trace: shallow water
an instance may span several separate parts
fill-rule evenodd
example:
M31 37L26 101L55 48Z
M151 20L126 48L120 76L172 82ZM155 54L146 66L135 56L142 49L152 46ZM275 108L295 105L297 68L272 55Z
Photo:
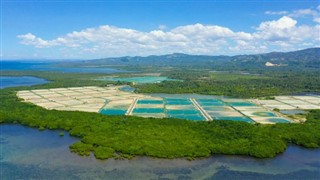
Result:
M27 76L0 76L0 89L11 87L24 86L30 86L40 84L44 84L48 82L47 80L35 77Z
M136 89L130 86L124 86L120 88L121 91L130 92L134 92L135 90Z
M288 115L305 114L307 113L307 112L303 110L299 110L295 109L296 110L280 110L280 113Z
M289 147L285 152L272 159L257 159L248 157L238 156L215 155L209 158L201 159L190 161L183 159L175 159L171 160L142 157L136 157L131 160L117 160L111 159L103 161L97 160L93 157L81 157L70 152L68 146L74 142L78 141L78 139L71 137L66 133L64 137L59 136L60 131L51 131L47 130L43 131L18 125L1 125L0 143L1 147L0 165L1 167L1 179L28 179L32 178L39 179L159 179L163 178L174 179L254 179L298 179L303 177L303 179L315 179L320 178L320 149L306 149L294 146Z

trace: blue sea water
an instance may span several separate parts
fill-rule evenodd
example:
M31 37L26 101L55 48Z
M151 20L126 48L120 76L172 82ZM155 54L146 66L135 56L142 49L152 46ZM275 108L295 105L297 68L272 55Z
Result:
M58 71L68 73L97 73L108 74L125 72L129 72L130 71L118 70L120 69L106 68L102 68L82 67L68 68L60 67L56 65L60 63L58 62L52 61L48 62L38 61L29 61L23 60L25 61L1 61L0 66L1 71L16 70L25 70L46 71Z
M19 76L15 77L11 76L0 76L0 89L11 87L24 86L30 86L40 84L44 84L48 82L47 80L35 77L25 76Z

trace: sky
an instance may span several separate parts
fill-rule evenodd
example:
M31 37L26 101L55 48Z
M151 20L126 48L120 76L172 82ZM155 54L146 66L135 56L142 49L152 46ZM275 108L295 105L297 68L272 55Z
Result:
M214 1L204 0L197 1L177 0L134 1L124 0L115 1L43 0L1 0L1 59L92 59L108 57L158 55L176 53L215 55L228 55L264 53L274 51L289 51L320 46L320 0L298 0L282 1L272 0L267 1L259 0L228 0L224 1L218 0Z

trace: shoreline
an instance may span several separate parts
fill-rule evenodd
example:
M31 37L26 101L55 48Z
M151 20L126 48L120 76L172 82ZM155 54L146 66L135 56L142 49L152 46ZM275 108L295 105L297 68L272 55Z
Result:
M99 161L104 162L111 160L118 161L128 160L129 161L134 161L138 159L141 159L146 158L150 160L164 160L169 161L173 160L192 161L197 161L208 160L216 157L227 156L241 158L248 158L254 160L271 160L276 158L286 153L287 149L292 147L301 149L302 150L315 151L320 150L320 147L316 148L310 148L302 146L297 145L292 143L289 143L285 149L281 152L276 155L276 156L268 158L259 158L252 156L249 155L233 154L214 153L209 156L205 157L197 157L190 159L188 158L190 157L183 157L165 158L153 156L141 155L137 155L133 156L130 158L117 158L99 159L95 157L93 153L92 154L91 152L89 156L85 156L77 155L80 157L95 158L99 163ZM4 126L20 126L26 128L30 128L30 129L39 131L41 133L44 131L49 131L53 133L57 133L57 137L59 136L58 132L59 133L63 132L65 134L67 133L69 137L70 137L78 142L82 141L79 137L71 135L69 132L62 129L43 129L39 130L39 128L33 127L30 126L17 123L0 123L0 129ZM78 154L76 153L70 152L73 154Z

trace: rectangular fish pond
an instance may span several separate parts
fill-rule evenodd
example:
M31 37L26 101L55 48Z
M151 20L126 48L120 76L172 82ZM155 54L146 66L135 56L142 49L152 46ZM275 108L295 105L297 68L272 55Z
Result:
M135 104L128 105L121 107L115 107L105 108L109 106L107 104L100 112L101 114L114 115L129 115L145 117L164 118L166 117L183 119L195 121L216 120L222 120L239 121L251 123L257 122L262 123L290 123L290 121L282 117L278 117L276 113L266 111L256 104L243 100L229 100L209 98L204 99L190 98L177 98L155 97L153 98L139 98ZM131 111L128 110L132 107Z

